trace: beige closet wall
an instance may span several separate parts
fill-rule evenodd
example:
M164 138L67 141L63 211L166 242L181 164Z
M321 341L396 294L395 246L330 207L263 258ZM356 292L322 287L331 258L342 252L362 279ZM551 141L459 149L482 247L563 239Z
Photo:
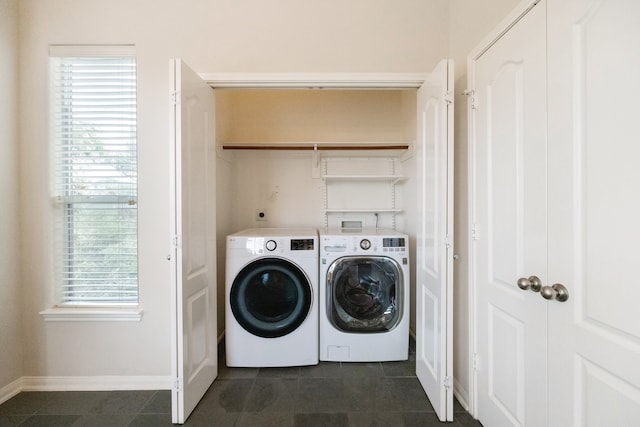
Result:
M22 354L21 285L19 271L20 252L19 217L18 140L18 0L0 0L0 95L0 159L0 200L2 200L2 211L0 215L0 235L3 241L0 250L0 400L3 395L2 388L22 377Z

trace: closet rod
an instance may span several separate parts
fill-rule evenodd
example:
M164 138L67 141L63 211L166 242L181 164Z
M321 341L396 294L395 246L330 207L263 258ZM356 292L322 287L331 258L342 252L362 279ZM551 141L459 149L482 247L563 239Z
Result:
M319 150L405 150L409 149L409 144L403 145L319 145L315 146L311 145L223 145L222 148L226 150L230 149L233 150L307 150L312 151Z

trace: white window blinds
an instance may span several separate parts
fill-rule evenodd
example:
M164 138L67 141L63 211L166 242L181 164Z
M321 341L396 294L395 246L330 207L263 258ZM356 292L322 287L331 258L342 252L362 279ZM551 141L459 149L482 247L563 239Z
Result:
M121 54L120 49L93 50L88 47L79 48L76 56L59 54L75 52L69 47L51 50L52 100L52 130L55 150L54 163L54 188L57 211L57 260L60 286L59 303L63 305L129 305L138 303L136 105L136 60L134 56Z

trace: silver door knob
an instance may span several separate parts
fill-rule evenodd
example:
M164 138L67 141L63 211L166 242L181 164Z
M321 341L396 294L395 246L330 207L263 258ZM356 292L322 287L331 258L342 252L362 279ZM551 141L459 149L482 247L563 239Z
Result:
M564 285L558 283L551 286L545 286L539 291L542 297L548 300L556 300L560 302L564 302L568 300L569 296L569 293L567 289Z
M517 284L520 289L525 290L530 290L534 292L539 292L542 287L542 283L540 279L536 276L531 276L528 278L522 278L518 279Z

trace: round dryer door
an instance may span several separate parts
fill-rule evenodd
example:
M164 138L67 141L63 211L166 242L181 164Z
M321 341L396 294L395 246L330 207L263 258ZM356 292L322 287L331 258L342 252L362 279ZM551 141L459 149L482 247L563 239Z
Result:
M229 297L229 301L234 317L243 328L254 335L266 338L275 338L285 336L298 328L306 318L310 310L312 301L312 293L311 284L302 270L294 264L286 260L277 258L263 258L250 263L241 270L233 282Z
M332 324L340 330L348 332L383 332L391 330L398 324L402 316L401 309L402 287L403 279L402 270L399 264L391 258L385 257L365 257L355 256L339 258L329 267L327 278L328 316Z

